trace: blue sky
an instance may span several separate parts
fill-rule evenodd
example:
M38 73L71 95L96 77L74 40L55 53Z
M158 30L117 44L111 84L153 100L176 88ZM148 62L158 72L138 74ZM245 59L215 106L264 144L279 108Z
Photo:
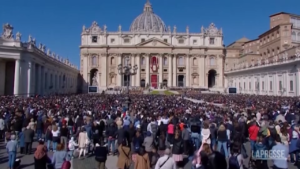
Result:
M37 43L43 43L54 52L62 57L69 58L74 64L79 65L80 59L79 53L80 35L83 25L90 26L93 21L97 21L100 26L107 25L108 31L116 31L120 23L123 30L128 30L132 21L141 13L146 0L44 0L1 0L0 20L0 24L9 23L14 26L14 34L19 30L22 34L22 40L27 41L29 33L36 38ZM215 23L217 27L222 27L224 35L224 43L227 45L240 38L245 37L252 39L256 38L260 34L269 29L269 15L283 11L296 14L300 14L300 0L203 0L150 0L155 13L163 19L166 25L177 26L177 31L185 31L186 26L189 26L191 32L200 32L201 26L207 27L211 22Z

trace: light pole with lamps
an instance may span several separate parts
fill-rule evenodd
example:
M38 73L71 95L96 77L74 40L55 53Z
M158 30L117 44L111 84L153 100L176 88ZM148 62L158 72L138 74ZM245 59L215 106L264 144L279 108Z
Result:
M121 64L118 65L118 73L121 75L123 75L127 77L127 84L126 82L127 91L126 95L124 99L125 100L124 105L127 109L128 110L130 105L129 90L129 78L137 73L138 66L136 65L135 64L132 68L131 64L127 64L129 63L129 59L127 56L126 61L127 61L125 65L124 66Z

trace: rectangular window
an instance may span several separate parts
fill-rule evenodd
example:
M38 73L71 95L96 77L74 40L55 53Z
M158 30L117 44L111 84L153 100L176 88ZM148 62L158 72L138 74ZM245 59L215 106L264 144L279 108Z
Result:
M164 39L164 42L168 43L168 40L166 39Z
M124 39L124 43L130 43L130 39Z
M270 81L269 85L270 83L270 91L272 91L272 81Z
M282 88L282 81L279 81L279 89L281 92Z
M111 41L112 45L115 41L115 39L112 38Z
M264 80L262 83L262 90L264 90Z
M97 43L98 38L96 37L98 36L92 36L92 43Z
M145 39L141 39L141 42L145 42Z
M185 42L183 41L185 40L182 39L178 40L179 45L180 44L183 44Z
M293 91L293 80L290 80L290 91Z
M197 44L197 40L193 40L193 44L196 45Z
M211 45L215 44L215 38L210 38L209 41L210 46Z
M163 65L168 65L168 61L167 58L164 58L163 61Z

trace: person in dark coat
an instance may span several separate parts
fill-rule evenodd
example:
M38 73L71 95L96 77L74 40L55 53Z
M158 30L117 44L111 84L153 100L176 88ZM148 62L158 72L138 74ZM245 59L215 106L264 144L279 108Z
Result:
M24 135L25 149L25 154L30 154L32 149L32 145L34 136L34 131L29 127L28 127L23 131Z
M23 133L25 129L24 127L22 130L18 135L19 140L18 141L20 149L20 154L24 154L25 140L24 133Z
M95 147L95 159L97 162L98 169L104 169L106 168L105 165L107 158L108 152L108 148L105 146L104 145L103 141L101 141L99 146L98 142Z

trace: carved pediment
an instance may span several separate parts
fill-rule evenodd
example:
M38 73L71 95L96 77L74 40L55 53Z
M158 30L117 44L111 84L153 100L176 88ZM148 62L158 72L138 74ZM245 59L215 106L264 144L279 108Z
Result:
M140 47L153 47L151 46L155 47L153 46L158 47L172 47L172 45L170 45L170 44L160 40L161 39L154 38L152 38L148 40L140 43L135 46Z
M192 73L192 75L193 77L198 76L199 76L198 73Z

